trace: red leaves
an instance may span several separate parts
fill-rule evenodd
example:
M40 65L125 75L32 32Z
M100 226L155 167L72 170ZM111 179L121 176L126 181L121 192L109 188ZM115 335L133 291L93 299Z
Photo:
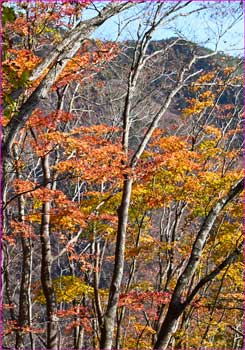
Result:
M74 155L67 160L61 161L55 168L60 172L71 172L82 178L83 180L91 182L99 183L107 181L117 181L122 179L123 173L125 170L125 166L123 166L123 161L125 157L120 145L118 145L112 141L105 139L109 133L113 133L118 130L104 125L96 125L91 127L82 127L72 132L63 143L65 149L67 154L72 154Z
M65 334L69 335L73 329L79 326L82 326L86 332L92 332L93 330L93 329L88 319L86 318L82 318L82 319L74 321L73 321L70 323L68 325L65 329Z
M20 331L24 333L28 333L31 332L37 334L44 333L45 331L45 329L41 328L37 328L32 326L28 326L20 327L17 322L16 320L7 320L5 324L4 334L6 334L6 335L12 332Z
M14 304L2 304L2 307L1 305L0 310L1 308L7 310L12 309L16 307Z
M96 44L90 41L86 41L81 48L77 55L70 60L63 71L58 78L53 88L54 89L61 87L73 81L79 80L80 82L85 79L92 79L95 73L101 70L100 65L105 62L108 62L115 58L118 53L119 49L117 44L110 42L103 43L100 41L96 41Z
M85 330L87 332L92 332L92 327L90 321L90 315L88 311L87 307L81 306L80 305L68 309L66 310L61 310L57 311L56 315L60 318L72 318L74 319L70 322L69 322L65 329L65 332L68 336L71 332L75 327L82 326Z
M41 186L37 183L32 182L28 180L16 179L13 182L13 187L17 195L18 194L22 194L24 193L27 197L31 197L42 202L47 202L53 200L59 203L59 202L63 201L65 203L67 199L67 198L63 192L59 190L53 190L46 187ZM66 204L70 204L70 201L69 203Z
M33 230L32 226L27 223L23 222L13 221L11 221L11 227L13 231L13 233L12 233L14 236L19 235L22 237L27 238L36 238L36 237Z
M29 120L28 119L27 126L28 126L35 129L38 134L40 134L48 132L55 131L60 123L66 123L74 118L74 115L65 111L61 110L57 110L52 112L47 115L44 115L42 111L40 109L36 109L33 113Z
M132 291L131 292L123 294L120 295L119 303L118 306L120 307L124 306L131 309L135 310L135 311L144 309L144 305L148 304L146 303L152 303L154 307L161 304L165 304L169 303L171 295L167 292L160 292L148 291L144 292Z
M16 241L15 237L14 237L11 235L2 234L2 240L6 242L8 242L6 243L10 246L16 246Z
M35 183L28 180L16 179L13 182L13 186L16 193L19 194L25 193L29 191L31 191L30 192L34 190L38 184L35 184Z
M37 200L41 201L41 202L56 201L54 202L59 203L64 202L62 203L70 205L70 202L68 201L69 203L65 202L67 201L67 198L63 192L59 190L52 190L48 188L44 187L40 187L31 193L31 196Z
M83 317L88 316L88 314L87 307L82 306L78 305L80 306L73 307L65 310L58 310L56 314L58 317L63 318L74 316L79 317Z

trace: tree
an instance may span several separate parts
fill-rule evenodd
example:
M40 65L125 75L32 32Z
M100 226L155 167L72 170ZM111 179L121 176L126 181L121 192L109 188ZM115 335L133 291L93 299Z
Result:
M22 90L26 85L27 77L31 70L31 75L27 81L38 81L38 85L34 86L34 92L32 89L26 90L27 96L22 92L17 92L17 100L12 102L10 97L11 104L14 104L14 112L4 130L3 159L3 200L5 204L6 198L7 182L6 175L12 172L12 150L13 144L21 129L24 127L30 116L42 99L46 97L49 90L66 66L69 58L72 58L76 54L80 47L82 42L89 36L92 31L110 17L119 12L134 5L131 3L116 4L110 3L101 10L98 16L86 21L79 21L75 24L74 28L69 31L65 39L55 45L47 57L32 71L38 61L32 50L35 50L34 42L43 38L39 36L49 29L45 23L41 22L41 29L37 29L36 19L39 11L36 5L29 7L25 3L22 7L25 13L20 15L20 17L15 19L15 15L11 8L5 7L5 26L12 26L15 30L20 31L20 36L27 36L27 50L21 53L25 61L25 55L27 55L26 62L28 66L24 68L23 72L18 69L20 66L22 70L21 61L17 65L17 75L20 79L20 89ZM58 344L57 328L54 314L56 310L55 301L50 273L51 263L51 257L49 231L49 216L50 206L47 201L43 206L43 213L41 229L42 253L42 281L47 301L48 326L47 343L47 347L52 349L57 348ZM25 293L26 276L30 273L30 250L28 245L23 240L24 264L22 291ZM49 24L54 37L57 32L52 27L52 20L55 18L61 19L64 14L61 12L58 16L59 6L53 5L48 5L48 14L43 20ZM25 326L27 322L27 307L26 298L21 295L19 323L21 327ZM43 165L44 184L48 189L50 185L49 181L50 175L47 155L42 159ZM12 87L19 88L19 86L13 85L11 79L12 68L5 60L7 80L6 82L7 94ZM70 21L84 6L84 4L70 7ZM21 338L17 338L16 348L23 347L23 342ZM34 61L30 66L30 58L28 55L32 55ZM6 28L6 37L8 38L10 28ZM19 29L20 22L24 25L24 29ZM6 55L12 51L7 49ZM67 16L67 8L65 7L65 14ZM21 57L17 56L17 60ZM12 54L19 53L18 51ZM47 6L40 6L46 8Z
M243 185L239 161L241 154L240 120L241 112L239 104L241 84L238 72L241 62L231 68L226 65L212 69L216 53L192 44L182 37L167 40L159 50L152 50L152 36L160 27L175 23L176 18L187 17L205 10L216 11L218 4L194 6L191 1L173 3L141 4L138 9L144 13L146 22L138 28L137 40L120 44L89 39L89 35L107 19L136 5L130 2L102 4L100 8L97 3L73 3L33 4L21 4L14 8L4 6L4 91L5 113L3 194L5 215L4 219L4 274L6 309L3 314L9 321L6 331L6 344L18 348L41 346L50 350L70 346L78 349L88 346L103 349L139 348L164 349L170 346L195 346L195 343L212 344L213 320L218 320L221 309L225 310L222 299L228 288L229 271L235 271L239 282L239 261L241 253L241 206L240 195ZM178 99L185 102L178 128L167 131L158 127ZM209 310L207 326L203 332L199 330L195 315L205 309ZM182 48L188 52L184 59L173 65L169 57ZM80 20L82 13L91 8L99 14L91 19ZM229 104L220 103L223 97L231 94L237 100ZM232 342L226 337L215 334L222 346ZM189 324L194 324L195 335L192 344L187 338L191 332ZM11 289L20 273L22 278L12 296ZM115 74L122 77L122 84L115 89ZM208 62L208 70L204 72L199 62ZM232 14L240 18L235 6L231 5ZM237 281L237 298L240 298L241 286ZM239 328L234 330L232 316L229 330L240 332ZM16 254L21 248L22 260Z

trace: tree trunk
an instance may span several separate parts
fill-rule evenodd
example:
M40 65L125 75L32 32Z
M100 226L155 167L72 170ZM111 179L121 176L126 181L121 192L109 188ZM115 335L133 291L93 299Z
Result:
M56 312L57 312L56 298L52 282L51 271L52 261L52 257L50 237L50 214L51 204L49 200L43 204L42 209L41 232L41 252L42 256L41 267L41 281L44 294L46 300L47 322L47 349L58 350L59 343L58 328ZM44 184L46 188L50 188L50 178L49 159L46 155L42 160L42 165L44 177Z
M178 323L179 318L183 311L184 310L182 305L181 304L181 303L176 302L172 302L169 306L169 308L163 323L160 331L158 335L158 338L155 344L154 349L155 350L159 349L163 350L167 349L168 346L172 335L175 331Z
M185 289L190 283L195 273L201 257L202 252L211 231L220 213L229 202L235 198L243 189L244 180L240 179L230 190L227 195L220 199L213 207L205 219L196 237L196 239L192 247L191 255L183 272L178 279L171 300L167 313L162 325L155 344L154 349L159 349L163 350L167 349L169 342L177 324L179 317L192 300L199 289L206 283L213 278L233 259L238 255L240 250L238 248L221 264L210 274L201 280L186 299L183 303L183 293Z
M23 256L22 263L22 274L20 290L19 301L19 306L18 325L21 329L17 332L16 337L16 349L24 349L25 339L26 333L23 328L31 325L30 313L30 309L31 305L29 305L30 301L30 289L31 279L32 259L32 255L31 242L30 237L21 237L22 251ZM19 198L20 214L21 219L22 223L24 219L24 214L23 212L24 208L23 197ZM32 342L32 335L31 340Z
M122 199L120 207L118 211L118 228L116 246L115 257L115 261L113 274L112 281L110 288L108 306L106 312L104 316L104 320L101 332L101 336L100 349L108 350L112 347L114 327L115 320L120 290L121 283L123 274L124 264L124 256L126 236L127 225L128 219L128 211L129 207L132 188L132 184L133 180L127 176L125 176Z
M16 334L16 349L24 349L25 339L27 333L24 328L29 326L31 326L31 307L30 302L31 298L30 293L31 284L32 262L32 256L31 237L21 235L22 255L22 273L20 289L19 302L18 327L19 325L20 329ZM23 195L18 198L18 208L19 216L18 221L24 223L25 221L25 201ZM21 178L20 177L19 169L17 167L16 174L17 178ZM31 346L33 349L33 340L31 332L30 333ZM18 153L16 149L14 149L15 158L18 159Z
M117 330L116 335L115 348L118 350L120 349L121 337L121 329L125 314L125 306L122 306L118 313ZM133 257L132 262L130 268L129 277L125 291L127 293L128 293L131 287L132 283L134 279L136 268L137 261L137 257ZM136 248L140 247L139 246L142 230L142 228L144 221L146 213L145 212L141 220L136 240L135 247Z

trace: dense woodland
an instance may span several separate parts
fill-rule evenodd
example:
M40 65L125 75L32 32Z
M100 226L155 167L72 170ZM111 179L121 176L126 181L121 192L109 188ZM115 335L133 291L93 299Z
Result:
M3 163L2 186L3 209L2 234L2 317L3 321L2 348L34 350L97 349L145 350L149 349L243 349L243 215L242 196L243 184L242 157L243 87L242 70L243 58L233 57L219 51L219 44L225 33L243 17L242 2L217 2L169 1L143 2L111 1L103 3L87 1L61 1L3 2L2 7L2 34ZM193 14L201 16L204 11L217 23L217 31L211 39L217 42L213 51L195 43L177 29L177 20L188 21ZM125 14L118 26L118 41L97 39L94 33L106 20ZM172 31L168 39L154 40L154 33L165 28ZM135 35L122 40L120 36L129 26Z

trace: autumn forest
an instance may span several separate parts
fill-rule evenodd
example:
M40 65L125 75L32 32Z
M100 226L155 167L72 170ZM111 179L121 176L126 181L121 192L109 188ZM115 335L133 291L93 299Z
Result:
M2 1L2 19L2 260L2 349L43 350L136 350L243 349L243 98L243 54L237 40L243 17L243 1L230 1L67 1Z

